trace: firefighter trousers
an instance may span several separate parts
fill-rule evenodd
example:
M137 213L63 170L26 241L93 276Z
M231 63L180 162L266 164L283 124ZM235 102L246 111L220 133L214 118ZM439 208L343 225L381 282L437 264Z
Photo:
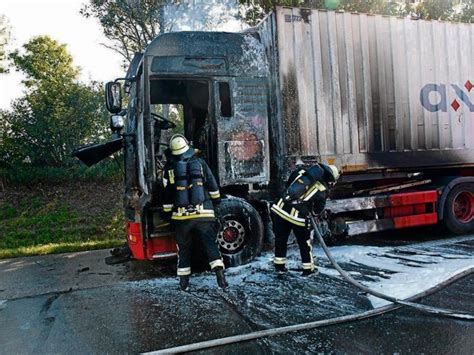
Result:
M175 226L177 246L178 246L178 265L177 272L178 276L191 275L191 264L192 240L193 236L199 238L205 249L206 254L208 258L211 269L218 267L224 267L223 261L220 253L216 239L217 237L217 226L215 221L201 221L197 219L177 221Z
M306 227L300 227L282 218L274 213L272 213L273 230L275 237L275 253L274 264L286 265L287 243L292 230L297 240L301 256L302 264L304 270L314 270L315 266L312 251L312 245L311 230Z

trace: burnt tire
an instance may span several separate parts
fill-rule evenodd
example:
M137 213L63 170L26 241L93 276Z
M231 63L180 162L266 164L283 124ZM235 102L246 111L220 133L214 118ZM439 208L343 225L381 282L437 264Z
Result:
M228 197L223 199L218 209L220 224L217 240L226 267L230 267L242 265L247 263L254 259L260 252L262 248L264 235L264 228L262 220L260 216L254 207L243 199L234 197Z
M448 194L443 207L444 209L444 224L447 230L455 234L466 234L474 231L474 184L459 184L452 189Z
M323 237L325 243L329 246L335 246L344 244L346 242L347 236L348 227L346 222L343 217L337 217L329 222L328 229L327 233Z

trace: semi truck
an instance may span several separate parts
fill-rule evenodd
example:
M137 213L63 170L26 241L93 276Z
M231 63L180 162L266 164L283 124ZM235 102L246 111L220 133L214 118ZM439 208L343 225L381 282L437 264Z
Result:
M119 149L123 150L125 168L124 187L124 207L126 222L126 238L134 258L140 260L160 260L177 256L172 227L160 217L162 186L161 177L166 158L167 132L178 128L159 107L174 107L182 113L181 131L209 164L225 195L220 208L221 229L216 237L226 264L232 266L248 262L260 252L265 236L270 234L269 206L284 188L285 181L299 159L308 164L320 162L337 166L342 174L327 203L328 234L332 241L377 231L441 224L454 234L474 232L474 25L287 7L278 7L255 27L239 33L189 31L166 33L155 38L142 53L136 53L126 76L106 84L106 104L110 112L114 139L107 144L82 147L74 154L90 166ZM128 96L128 107L122 110L122 91Z

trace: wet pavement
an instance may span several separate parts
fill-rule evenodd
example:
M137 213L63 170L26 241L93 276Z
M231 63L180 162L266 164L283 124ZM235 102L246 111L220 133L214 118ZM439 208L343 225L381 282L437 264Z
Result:
M338 352L377 353L393 353L458 354L472 354L474 349L474 326L471 322L461 321L422 314L413 310L402 309L376 318L311 332L305 332L297 335L307 340L308 347L301 351L320 352L327 352L337 349ZM425 298L423 303L435 306L456 309L474 313L474 303L472 298L474 293L474 277L471 276L454 284L446 289L432 296Z
M290 250L290 273L283 275L275 274L272 269L270 253L264 254L251 264L227 270L230 287L226 293L216 288L213 274L206 272L192 276L191 292L179 292L173 269L149 263L131 263L109 267L102 262L108 251L67 254L45 257L22 258L0 261L0 353L134 353L150 351L220 337L362 312L379 305L377 300L368 298L343 281L317 249L321 273L308 279L300 275L297 249L293 246ZM474 323L436 317L405 309L401 309L377 318L238 344L204 351L208 353L257 353L370 352L385 353L412 352L469 354L474 348ZM365 246L360 245L332 247L337 259L355 278L369 286L401 296L406 296L420 292L459 269L474 265L474 236L446 240ZM474 312L474 277L470 276L424 300L426 304Z

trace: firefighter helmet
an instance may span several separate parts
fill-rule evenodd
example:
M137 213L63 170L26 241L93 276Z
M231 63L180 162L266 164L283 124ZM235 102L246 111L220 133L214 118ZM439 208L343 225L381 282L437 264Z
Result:
M330 178L330 181L328 182L336 182L339 178L340 174L338 168L334 165L332 165L320 164Z
M297 157L295 162L295 166L298 167L303 167L305 164L301 158L302 157Z
M169 145L171 150L172 155L181 155L188 151L190 148L188 140L181 134L176 134L171 137Z

